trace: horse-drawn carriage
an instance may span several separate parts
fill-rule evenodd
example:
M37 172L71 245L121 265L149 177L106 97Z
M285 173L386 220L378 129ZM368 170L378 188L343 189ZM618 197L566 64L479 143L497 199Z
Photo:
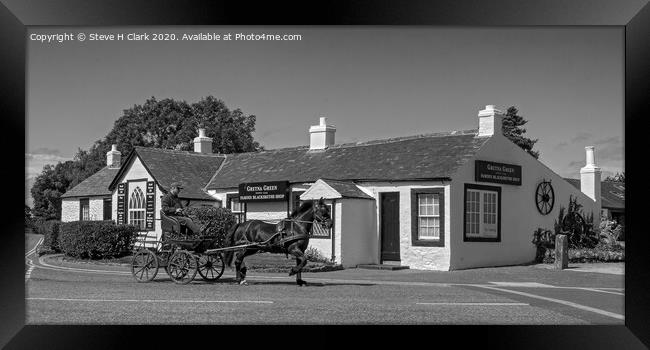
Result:
M185 227L172 217L165 215L161 210L162 239L151 241L143 240L139 242L132 260L131 269L132 274L138 282L149 282L155 278L159 268L163 268L174 282L181 284L186 284L192 281L198 273L205 281L215 281L221 277L225 268L223 256L220 252L213 251L208 253L207 250L215 247L218 238L214 236L202 236L198 238L188 237Z
M295 255L297 266L291 269L290 275L297 274L297 285L305 285L300 272L307 262L304 253L307 247L311 228L314 223L332 226L328 208L321 199L317 204L305 202L288 217L277 224L268 223L258 220L251 220L236 224L230 228L225 240L225 246L220 246L218 238L214 236L202 236L198 238L187 238L185 228L174 218L161 213L162 239L152 241L142 240L132 260L131 273L138 282L148 282L155 278L161 266L173 281L180 284L186 284L194 280L197 273L206 281L215 281L221 277L226 265L230 265L235 259L236 280L245 285L246 268L243 262L244 257L262 251Z

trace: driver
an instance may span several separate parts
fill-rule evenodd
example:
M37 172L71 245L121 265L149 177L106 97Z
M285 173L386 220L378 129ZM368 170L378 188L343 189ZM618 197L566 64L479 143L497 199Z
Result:
M180 182L175 182L170 185L170 189L168 193L164 195L161 201L162 207L164 214L172 217L178 221L182 225L189 229L193 233L197 234L200 232L200 228L188 217L184 213L183 209L184 207L181 202L178 196L179 192L183 188Z

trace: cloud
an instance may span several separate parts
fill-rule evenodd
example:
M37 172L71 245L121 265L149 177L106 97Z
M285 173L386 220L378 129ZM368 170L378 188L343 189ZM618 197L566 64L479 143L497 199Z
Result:
M586 141L592 138L593 135L591 133L583 132L579 132L576 136L571 139L571 143L577 143Z
M594 145L606 145L617 144L621 144L621 137L619 136L613 136L615 137L610 137L594 141Z
M562 142L558 144L556 144L553 148L554 150L559 151L565 149L568 144L567 142Z
M33 154L52 155L61 156L61 154L60 150L56 149L53 149L42 147L39 148L35 149L31 152L29 153Z
M26 178L32 178L36 176L41 173L45 165L55 165L60 162L64 162L73 159L52 154L43 154L25 153Z

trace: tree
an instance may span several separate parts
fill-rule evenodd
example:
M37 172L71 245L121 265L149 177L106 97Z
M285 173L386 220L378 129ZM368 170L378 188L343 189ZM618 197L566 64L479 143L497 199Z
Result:
M27 228L31 228L32 226L32 221L31 208L27 205L25 204L24 214L25 216L24 221L25 219L25 227Z
M257 151L264 149L253 138L256 119L255 115L246 115L239 109L229 110L223 101L211 96L207 96L192 104L182 101L177 101L169 98L158 100L154 97L146 100L144 104L125 109L121 117L116 120L113 127L103 139L97 141L87 150L78 149L73 160L44 168L42 173L38 176L31 190L34 201L33 214L38 217L60 219L61 200L60 196L68 190L106 166L106 154L111 148L111 144L116 144L124 156L136 146L188 151L193 151L193 140L198 134L199 126L206 128L206 136L213 138L212 151L216 153L233 153Z
M539 151L534 151L533 148L538 139L531 139L522 135L526 133L526 129L521 126L525 125L528 121L518 114L519 112L515 106L512 106L507 109L506 115L503 119L502 131L505 136L536 159L539 157Z
M60 219L61 211L61 195L66 192L70 185L70 178L73 173L71 169L73 166L74 161L67 161L63 163L59 162L56 166L49 165L45 165L41 174L37 176L31 190L31 194L34 200L32 213L36 217L44 219Z
M618 171L615 175L611 176L611 175L606 177L604 180L605 181L609 181L625 183L625 172L623 171L622 173L618 173Z

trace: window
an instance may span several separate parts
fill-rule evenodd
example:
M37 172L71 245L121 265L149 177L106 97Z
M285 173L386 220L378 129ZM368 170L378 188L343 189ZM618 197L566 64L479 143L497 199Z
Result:
M238 223L245 221L246 204L240 202L238 194L227 194L227 208L230 209L233 214L235 214Z
M291 196L292 202L291 211L298 209L301 203L300 199L300 195L301 195L306 191L293 191L292 189Z
M330 238L331 236L332 229L334 225L333 206L329 203L324 204L327 206L329 211L330 217L332 221L332 226L328 229L324 228L320 223L315 220L312 226L311 233L311 238ZM298 194L298 196L302 194L302 192Z
M444 246L444 188L419 188L411 190L411 199L412 245L417 246Z
M500 200L501 188L492 186L465 184L464 223L464 241L496 242L500 242Z
M131 193L129 200L128 210L129 216L129 224L134 225L140 227L143 231L145 228L145 207L146 201L143 192L139 186L136 186Z
M103 209L103 220L112 220L112 199L110 198L105 198L103 204L104 204Z
M86 221L90 220L89 201L89 199L85 198L87 199L80 199L80 213L79 220L82 221Z

